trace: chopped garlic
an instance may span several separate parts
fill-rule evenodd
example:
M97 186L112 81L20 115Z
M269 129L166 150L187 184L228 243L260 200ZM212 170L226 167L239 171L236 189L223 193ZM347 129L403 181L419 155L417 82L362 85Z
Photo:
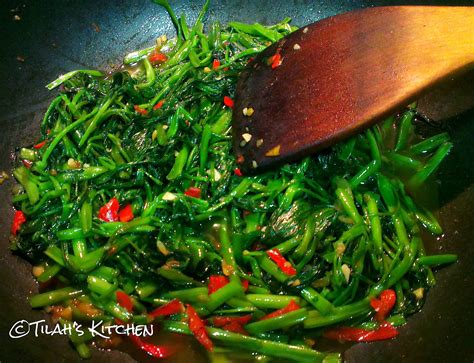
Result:
M242 111L242 112L244 116L248 116L249 117L253 115L254 111L255 110L251 107L245 107Z
M295 43L293 47L294 50L300 50L301 48L301 46L299 44Z
M252 139L252 135L249 133L244 133L243 135L242 133L242 138L247 142L248 142Z
M345 243L340 242L336 242L334 248L335 246L335 251L337 255L338 256L342 256L344 253L346 248L344 244Z
M308 31L309 30L308 27L306 27L302 30L304 31L302 32L306 34Z
M79 169L81 167L81 163L78 161L71 158L69 158L67 164L70 169Z
M168 201L172 201L176 199L177 197L176 195L170 192L165 192L162 198L164 200Z
M254 160L252 162L252 166L253 168L257 168L258 167L258 163Z
M226 276L231 276L234 272L234 270L232 266L228 264L223 260L221 264L223 273Z
M258 139L256 142L256 146L259 147L261 147L263 143L263 139Z
M40 266L33 266L32 271L33 276L38 277L45 271L44 267L39 265Z
M164 125L162 126L164 130L166 130L170 127L168 125Z
M203 71L206 73L210 73L211 71L211 69L210 68L206 66L207 67L204 67Z
M270 150L264 155L268 157L279 156L280 154L280 145L278 145Z
M216 181L216 182L220 180L222 176L220 172L216 169L214 169L214 181Z
M157 247L160 252L165 256L169 255L170 252L169 251L166 247L161 241L157 240Z
M342 272L345 278L347 284L349 282L351 271L350 267L346 264L343 264L341 267Z
M179 268L181 264L180 263L179 261L175 260L171 259L173 260L168 260L163 267L169 269Z
M9 178L8 174L4 171L3 170L0 174L0 185L1 185Z
M157 38L156 37L156 41L155 45L157 49L160 49L161 48L163 44L161 36Z
M301 283L300 279L297 279L293 281L290 285L296 287L300 285L301 285ZM291 267L291 264L290 265Z
M207 174L211 176L213 180L217 182L218 181L220 180L222 176L220 172L217 169L207 170Z
M421 300L423 298L424 294L424 288L421 287L413 291L414 294L417 300Z
M157 38L156 39L156 48L159 50L167 41L167 36L165 35L163 35Z

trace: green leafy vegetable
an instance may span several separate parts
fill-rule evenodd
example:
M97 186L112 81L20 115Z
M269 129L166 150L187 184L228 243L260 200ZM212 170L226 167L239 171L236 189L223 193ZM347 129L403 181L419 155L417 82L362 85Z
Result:
M428 187L443 159L447 156L452 146L445 132L423 140L416 133L416 109L410 109L329 150L260 175L242 177L231 150L231 100L239 74L255 54L293 30L287 20L272 26L232 22L227 27L212 23L208 34L203 34L203 21L208 1L192 27L174 15L167 1L155 1L167 9L177 30L177 38L126 56L125 63L131 66L105 78L99 71L73 71L48 84L48 90L62 84L59 96L53 100L41 124L41 145L19 153L25 164L16 168L13 174L21 186L13 199L15 207L27 216L12 244L14 249L31 260L39 270L38 281L50 283L51 289L31 298L33 308L56 304L73 309L75 319L90 320L96 315L106 320L143 321L145 314L175 298L190 304L203 318L251 313L251 322L245 326L210 327L199 331L199 340L208 336L217 343L262 354L296 360L337 361L339 355L320 353L301 341L321 331L314 330L337 324L378 328L370 301L386 289L396 289L397 303L389 320L404 324L405 316L420 309L424 292L435 283L430 267L456 261L456 255L425 256L421 235L422 228L441 234L441 227L431 212L416 201L417 189ZM302 308L263 321L258 319L293 302ZM191 334L185 323L166 321L164 327L169 331ZM82 357L89 357L86 341L70 336ZM130 312L115 299L118 290L132 306ZM158 52L165 62L151 62L147 57ZM212 275L217 284L211 294L206 287ZM285 330L290 329L292 341L288 342ZM58 288L54 281L61 281L66 287ZM265 251L273 249L273 260Z

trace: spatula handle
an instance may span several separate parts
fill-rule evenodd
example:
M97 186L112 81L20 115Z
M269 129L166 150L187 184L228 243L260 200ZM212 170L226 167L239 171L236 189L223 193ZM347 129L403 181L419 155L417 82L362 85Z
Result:
M401 7L399 16L403 18L400 20L401 32L409 44L410 48L415 52L418 50L429 62L433 62L433 65L441 64L441 66L448 65L454 67L474 62L474 7Z

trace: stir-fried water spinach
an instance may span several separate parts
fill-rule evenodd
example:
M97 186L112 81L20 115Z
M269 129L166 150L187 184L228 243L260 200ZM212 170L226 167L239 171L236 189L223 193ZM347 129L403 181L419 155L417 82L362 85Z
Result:
M51 89L60 86L60 92L51 103L41 124L41 137L37 144L19 151L20 165L13 172L18 183L12 200L17 212L12 226L13 248L35 264L33 271L43 291L29 300L34 308L47 307L64 326L72 320L85 322L97 319L125 324L159 322L164 330L193 335L209 350L221 345L299 361L339 361L339 354L321 353L312 347L318 337L355 341L373 341L397 336L396 326L404 324L406 316L421 309L427 290L436 283L430 267L455 261L454 255L426 256L421 235L423 230L439 235L442 229L431 212L415 200L416 191L430 184L440 164L453 146L444 132L424 139L417 135L414 106L367 131L324 152L256 176L243 176L231 151L232 100L238 75L264 47L295 30L287 19L273 26L233 22L225 26L213 23L205 34L202 26L208 2L191 28L183 17L177 18L166 1L161 0L178 30L176 39L159 38L154 46L127 55L124 69L104 77L99 71L74 71L47 85ZM91 335L72 334L70 339L82 357L88 357ZM135 336L130 339L150 354L161 358L170 354L165 347L155 346Z

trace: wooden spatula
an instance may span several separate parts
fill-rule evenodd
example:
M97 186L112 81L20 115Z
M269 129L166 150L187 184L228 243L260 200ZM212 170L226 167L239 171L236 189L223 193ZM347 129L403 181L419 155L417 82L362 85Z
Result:
M291 161L331 145L368 127L388 115L404 107L437 82L460 74L474 65L474 7L445 7L402 6L373 8L350 12L325 19L302 28L272 45L257 57L242 74L238 82L233 114L234 151L243 171L249 172Z

